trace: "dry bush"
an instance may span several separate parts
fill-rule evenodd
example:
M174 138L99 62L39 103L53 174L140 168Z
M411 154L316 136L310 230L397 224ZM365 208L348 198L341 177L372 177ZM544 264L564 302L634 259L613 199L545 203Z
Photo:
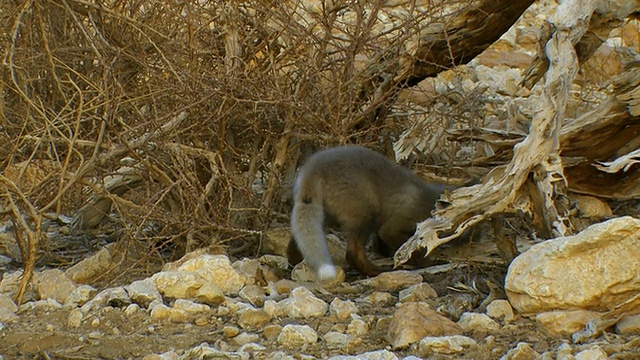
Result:
M396 70L398 55L424 19L417 15L380 31L378 18L385 2L375 5L318 3L308 19L300 16L303 2L248 1L244 2L204 1L200 2L44 0L19 2L3 2L1 11L3 60L1 88L0 189L6 209L3 214L26 219L20 231L35 239L20 241L22 254L41 248L57 248L42 237L34 224L40 224L44 216L73 215L88 201L102 214L98 219L78 218L71 228L78 232L99 223L117 228L115 238L142 240L153 249L170 249L169 255L179 255L187 248L221 242L242 249L257 244L262 229L288 220L288 184L300 159L316 148L355 142L386 150L399 132L399 118L380 116L378 106L369 106L375 90ZM106 180L124 174L127 180L113 189ZM346 22L343 13L347 6L355 17ZM108 201L97 206L96 198ZM116 215L103 220L112 210Z

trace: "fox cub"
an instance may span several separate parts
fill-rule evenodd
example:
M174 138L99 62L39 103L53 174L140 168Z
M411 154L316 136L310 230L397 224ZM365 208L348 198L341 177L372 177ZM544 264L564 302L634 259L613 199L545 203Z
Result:
M337 274L326 243L323 225L339 228L347 237L346 259L349 265L365 275L374 276L385 270L371 262L366 255L366 246L371 235L375 235L387 247L395 251L415 232L417 223L429 217L440 195L451 186L427 183L415 174L376 152L360 146L344 146L321 151L312 155L300 170L295 182L293 193L294 204L291 219L292 238L287 249L288 261L294 265L305 259L321 280L335 279Z

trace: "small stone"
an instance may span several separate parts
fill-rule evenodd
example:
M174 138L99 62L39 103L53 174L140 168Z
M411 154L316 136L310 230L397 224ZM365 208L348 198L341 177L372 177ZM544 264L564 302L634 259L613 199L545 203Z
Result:
M316 343L318 339L318 335L312 328L307 325L297 325L287 324L282 330L277 339L278 343L286 348L294 349L303 348L307 345Z
M402 302L407 302L424 301L430 299L437 298L437 293L429 284L425 283L420 283L411 286L406 289L401 290L399 293L399 300Z
M452 355L465 353L471 349L478 346L474 340L468 337L460 335L454 335L452 336L447 336L435 337L427 336L420 340L418 347L420 355L426 357L432 356L436 354Z
M131 299L128 294L124 287L117 287L111 288L105 290L108 296L107 299L107 305L109 306L121 308L121 307L125 307L131 304Z
M157 300L162 301L162 297L160 293L156 287L154 281L150 278L146 278L146 279L134 281L129 285L125 287L132 301L138 304L143 308L147 308L152 301Z
M19 317L15 312L7 308L0 308L0 328L3 328L2 323L8 323L18 321Z
M208 281L204 276L197 272L177 271L162 271L153 275L151 278L159 292L164 296L176 299L191 299L195 297L199 289L203 287Z
M363 320L358 318L354 318L349 324L347 327L346 333L354 337L362 337L366 335L369 331L370 329L368 324L364 321Z
M239 328L235 326L228 325L223 327L223 336L226 338L232 338L236 336L240 333L240 329Z
M338 298L336 298L329 304L329 313L335 317L340 320L345 320L349 318L353 314L357 314L358 309L356 305L352 301L348 300L345 301Z
M278 325L266 325L263 331L263 337L268 340L271 340L276 339L281 332L282 330L282 326Z
M567 336L583 329L588 322L601 318L601 314L597 312L584 310L568 310L566 311L552 311L538 314L535 318L536 325L543 331L548 334L554 336Z
M407 270L398 270L396 271L384 272L377 276L368 280L366 283L379 291L384 291L393 292L398 291L413 285L421 283L423 279L421 275Z
M292 291L291 290L299 286L300 285L296 282L291 280L285 279L281 279L274 284L278 294L288 294Z
M70 307L70 308L82 306L95 297L97 293L97 289L89 285L80 285L73 290L66 299L64 305L66 307Z
M323 337L324 340L328 348L333 349L341 348L345 347L348 343L350 339L349 335L340 332L332 331L328 331Z
M142 309L140 307L138 304L131 304L125 308L124 312L127 316L131 316Z
M226 255L213 255L205 254L187 261L178 268L178 271L185 272L197 272L203 276L208 282L217 286L224 294L231 295L235 295L244 286L246 281L244 277L237 273Z
M178 309L173 309L163 304L158 304L151 309L150 314L150 321L155 322L160 322L169 321L178 323L185 322L187 317L185 311Z
M291 292L289 298L283 300L278 303L281 312L289 317L300 318L304 318L306 319L316 317L321 317L325 315L328 309L328 305L322 300L318 298L310 291L304 287L298 287Z
M637 315L625 316L616 324L615 329L618 334L630 335L633 334L640 334L640 314Z
M393 353L385 349L381 350L378 350L364 353L353 356L346 355L342 355L334 356L327 359L329 360L398 360L397 356Z
M263 306L264 298L266 294L264 290L261 286L253 284L255 285L248 285L239 291L239 296L242 300L247 301L253 305L259 307Z
M282 312L279 305L275 300L270 299L265 301L263 308L266 313L272 318L275 318L280 316Z
M420 302L409 302L401 305L396 311L389 325L389 339L394 349L403 349L427 336L436 336L459 335L463 330L455 323L431 309L428 304Z
M594 344L591 348L581 351L575 354L574 360L607 360L608 358L607 353L598 346Z
M13 300L9 294L4 293L0 293L0 309L6 309L10 311L16 313L14 312L18 311L18 307L13 301Z
M67 326L70 328L76 328L80 326L84 316L80 310L76 308L72 310L69 314L67 321Z
M67 277L76 283L81 284L87 284L92 282L97 277L102 275L111 268L115 267L114 262L118 260L112 254L116 252L116 247L117 243L112 243L106 245L93 255L91 257L84 259L66 270L65 273Z
M210 306L203 304L199 304L187 299L176 299L172 308L182 310L188 315L195 315L203 313L210 311Z
M473 331L483 333L488 333L494 331L500 330L500 325L492 319L487 315L478 313L464 312L457 323L465 332L469 332Z
M61 309L64 307L54 299L48 298L50 299L43 300L33 301L25 303L19 306L17 313L23 313L29 311L37 311L50 312Z
M390 305L395 304L396 300L391 294L387 292L382 292L376 291L363 298L356 300L372 306L386 306Z
M243 329L255 331L263 327L271 321L271 317L263 310L257 309L250 309L243 312L240 316L238 323Z
M486 310L486 314L490 317L496 320L500 320L505 322L509 322L513 321L515 317L514 314L513 309L508 301L503 299L493 300L487 307Z
M209 324L209 321L207 317L205 316L199 316L194 320L194 324L198 326L205 326Z
M535 351L528 343L520 342L522 343L518 343L516 347L508 351L500 360L534 360L539 358L540 354Z
M213 306L221 304L225 301L225 296L221 289L215 285L210 283L204 283L200 288L196 290L194 297L197 301L201 303L206 304Z
M73 291L76 287L75 283L66 276L64 272L58 269L48 269L34 275L34 282L39 298L43 300L50 298L54 299L60 303L64 303L67 298Z
M260 353L266 349L267 348L259 344L252 342L242 345L237 351L237 353L243 355L249 355L249 357L253 357L255 358L257 354L255 353Z
M250 343L258 342L260 338L258 334L252 333L246 333L246 332L240 334L233 338L233 341L237 344L241 346Z

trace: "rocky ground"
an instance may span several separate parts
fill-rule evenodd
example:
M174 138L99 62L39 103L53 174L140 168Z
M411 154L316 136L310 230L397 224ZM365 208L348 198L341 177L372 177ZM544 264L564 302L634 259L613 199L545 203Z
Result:
M244 258L233 262L226 256L201 250L189 254L149 277L120 286L98 289L80 280L100 272L113 256L114 246L107 246L93 256L66 270L44 269L38 271L24 303L18 307L12 301L21 273L4 268L0 289L0 353L4 359L213 359L284 359L319 358L411 359L420 358L447 359L640 359L639 318L632 316L595 335L579 341L573 335L594 318L578 311L549 311L530 316L522 316L510 304L522 304L521 299L507 300L502 290L507 266L484 263L450 263L412 271L402 270L386 273L374 278L363 278L349 271L343 282L322 285L309 280L310 275L304 265L289 272L285 258L268 254L257 259ZM628 217L621 225L630 232L638 222ZM607 233L616 233L610 225ZM583 310L592 315L599 312Z

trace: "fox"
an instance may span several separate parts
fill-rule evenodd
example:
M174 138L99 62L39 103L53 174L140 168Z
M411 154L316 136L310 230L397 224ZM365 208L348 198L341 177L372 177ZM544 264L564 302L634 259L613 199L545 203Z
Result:
M293 207L290 220L292 236L287 247L287 256L290 264L295 265L304 259L322 282L337 278L337 272L329 252L325 238L324 225L335 228L346 235L346 260L350 267L367 276L375 276L388 269L375 264L367 258L366 247L369 239L373 238L394 252L415 233L417 224L430 216L444 190L456 188L450 185L427 182L414 173L379 153L364 147L351 145L326 149L313 154L298 171L293 188Z

